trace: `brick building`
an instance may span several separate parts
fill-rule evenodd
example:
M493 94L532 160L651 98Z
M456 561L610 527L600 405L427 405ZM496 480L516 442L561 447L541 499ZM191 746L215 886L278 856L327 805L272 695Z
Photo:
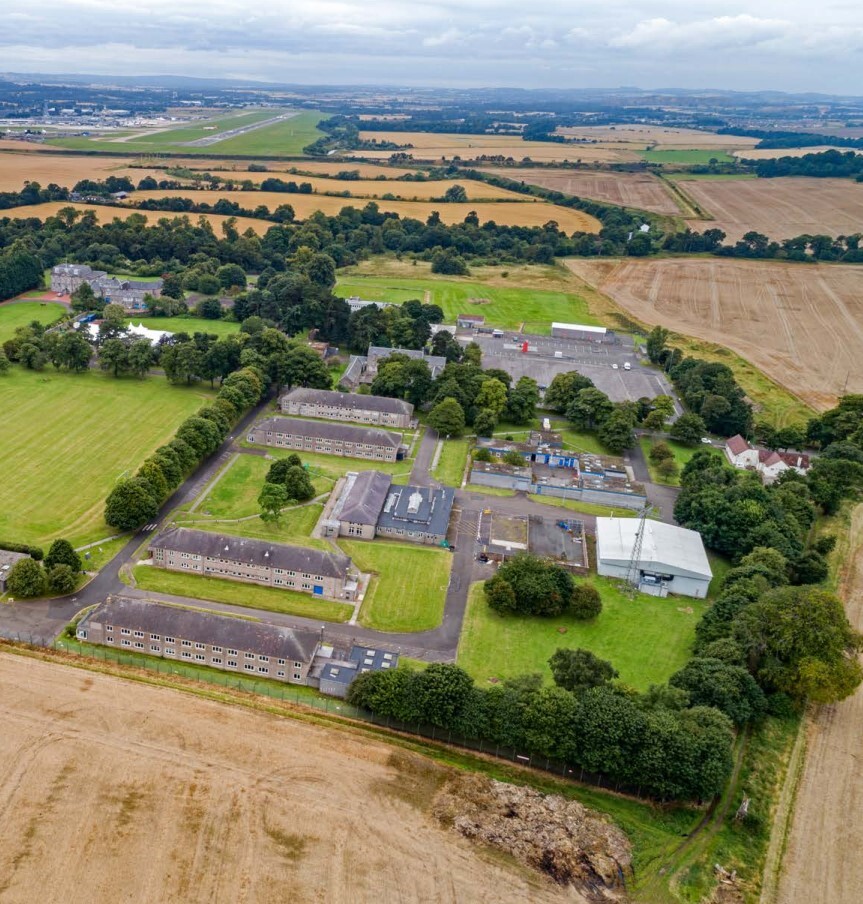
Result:
M272 417L261 421L250 427L247 437L250 443L279 447L293 450L390 462L401 459L403 455L401 435L378 429L323 421L308 421L291 418Z
M150 541L149 550L155 566L167 569L303 592L329 599L350 600L355 598L358 586L350 558L327 551L259 540L220 535L216 533L182 528L171 528L160 533Z
M280 407L285 414L297 416L366 423L389 427L406 428L410 426L415 406L399 399L308 388L296 388L280 397Z
M144 600L124 597L110 597L83 618L76 629L78 639L86 642L192 664L209 666L220 670L297 684L306 684L310 667L320 644L318 631L305 631Z

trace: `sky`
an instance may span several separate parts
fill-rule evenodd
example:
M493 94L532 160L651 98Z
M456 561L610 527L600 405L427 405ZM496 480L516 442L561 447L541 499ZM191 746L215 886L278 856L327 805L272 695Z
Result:
M373 84L458 87L593 88L626 86L784 90L863 94L863 2L853 0L761 0L756 4L739 0L423 0L0 0L0 67L3 71L218 77L305 84Z

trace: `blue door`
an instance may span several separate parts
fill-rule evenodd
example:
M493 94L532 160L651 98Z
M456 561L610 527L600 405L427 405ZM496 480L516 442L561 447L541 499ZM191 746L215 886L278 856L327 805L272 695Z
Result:
M316 595L323 595L324 588L320 585L314 585L313 588L313 594Z

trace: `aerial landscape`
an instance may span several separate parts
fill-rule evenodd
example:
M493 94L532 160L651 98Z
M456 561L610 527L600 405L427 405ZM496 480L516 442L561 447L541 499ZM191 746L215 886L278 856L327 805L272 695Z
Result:
M815 22L799 4L691 8L674 0L654 12L543 2L530 9L502 0L448 4L215 4L206 17L188 0L93 7L84 0L58 0L51 12L13 0L0 13L0 514L0 902L314 902L570 902L598 904L858 904L863 886L863 770L863 185L863 95L854 94L863 21L857 9L828 0Z

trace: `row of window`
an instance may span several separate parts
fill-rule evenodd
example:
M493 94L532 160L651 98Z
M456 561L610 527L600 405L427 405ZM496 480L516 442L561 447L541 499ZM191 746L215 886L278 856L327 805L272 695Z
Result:
M337 420L377 423L385 423L389 425L398 425L401 417L386 414L371 410L360 410L341 408L329 406L311 406L301 405L299 406L289 406L286 413L309 417L331 417Z
M244 657L248 660L257 660L264 663L270 663L269 655L244 652ZM222 654L224 651L222 647L213 645L211 649L212 654ZM207 649L206 643L194 642L194 648L203 651ZM190 649L193 645L192 641L182 640L181 646ZM229 648L226 653L230 656L239 656L238 650ZM165 644L175 644L175 637L165 636ZM160 646L151 643L150 650L156 653L160 652ZM150 634L150 641L157 641L161 639L160 635ZM133 646L132 641L123 639L120 645L127 646ZM144 649L146 645L137 641L133 644L137 648ZM286 665L286 660L282 658L277 658L277 665ZM303 667L301 662L293 662L294 668L299 670ZM183 658L191 658L191 652L182 651ZM136 631L133 634L137 637L145 637L144 632ZM109 636L105 638L107 643L113 643L113 637ZM196 654L195 659L206 660L205 656ZM106 631L113 632L113 626L105 625ZM120 634L130 634L129 629L122 629ZM175 650L170 650L166 647L165 654L173 654ZM214 658L213 662L222 663Z

